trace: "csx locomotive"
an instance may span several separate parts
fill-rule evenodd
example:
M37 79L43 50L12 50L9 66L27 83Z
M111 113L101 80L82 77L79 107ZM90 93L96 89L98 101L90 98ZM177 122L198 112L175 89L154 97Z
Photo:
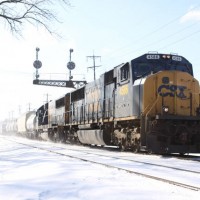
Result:
M148 53L134 59L129 62L118 65L113 69L101 75L100 78L81 87L73 91L54 101L49 102L39 108L36 113L36 130L37 136L46 131L52 140L58 140L74 142L79 142L83 144L106 145L114 145L124 149L129 149L135 152L142 150L157 153L200 153L200 103L199 82L194 78L193 73L192 64L182 56L168 54Z

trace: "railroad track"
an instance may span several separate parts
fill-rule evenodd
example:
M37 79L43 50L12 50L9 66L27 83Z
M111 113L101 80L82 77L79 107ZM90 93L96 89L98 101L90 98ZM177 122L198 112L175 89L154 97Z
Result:
M184 172L188 172L196 174L200 174L200 171L197 171L191 170L175 167L169 166L158 164L148 162L140 161L133 159L124 158L120 157L105 155L103 155L99 153L89 152L85 150L81 150L81 153L84 153L90 155L95 155L99 156L106 157L114 159L119 160L129 161L142 164L153 166L166 168L169 169L171 169ZM79 150L75 150L70 148L59 147L62 148L64 149L62 150L68 150L72 151L79 152Z
M117 165L115 161L125 162L136 163L142 165L146 168L149 166L153 166L153 168L157 167L159 168L166 169L166 168L171 170L176 171L182 172L190 174L190 176L199 176L200 172L192 170L188 170L175 167L171 167L162 165L155 164L148 162L144 162L131 159L127 159L121 158L114 156L103 155L98 153L93 153L85 151L81 151L81 152L77 150L66 148L62 148L58 146L57 146L43 147L40 145L42 144L38 145L32 144L34 143L29 144L6 138L3 139L5 139L19 144L22 145L40 150L67 157L80 160L85 162L89 162L94 164L101 165L106 167L124 171L128 173L138 175L147 178L163 182L191 190L196 191L200 191L200 186L196 186L188 183L183 183L180 181L173 180L169 178L163 178L162 176L154 175L150 174L146 172L140 172L131 168L127 168L122 165L122 166ZM69 151L73 151L79 155L74 155L69 153ZM93 157L96 156L95 158L99 158L97 159L91 159L91 157ZM103 162L102 163L103 157L107 159Z
M181 155L179 154L163 154L162 156L165 158L173 158L171 157L184 160L189 160L193 161L200 162L200 154L195 155L193 154L194 155L188 154ZM115 149L108 147L104 147L104 148L96 146L91 146L91 148L94 148L103 150L107 149L105 150L113 152L112 151L114 152L117 151L121 152L120 151L119 149ZM156 156L159 154L152 154L154 153L150 154L145 152L140 152L136 153L137 154L142 155L156 155ZM123 152L128 152L128 153L130 152L134 154L135 154L135 153L134 153L130 151L125 151Z

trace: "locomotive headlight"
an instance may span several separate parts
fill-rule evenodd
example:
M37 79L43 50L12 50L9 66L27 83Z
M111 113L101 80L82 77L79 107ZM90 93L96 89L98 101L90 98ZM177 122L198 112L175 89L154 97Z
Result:
M166 59L170 59L170 55L162 55L162 58Z
M169 111L169 107L167 106L163 106L162 109L163 109L163 113L168 113Z

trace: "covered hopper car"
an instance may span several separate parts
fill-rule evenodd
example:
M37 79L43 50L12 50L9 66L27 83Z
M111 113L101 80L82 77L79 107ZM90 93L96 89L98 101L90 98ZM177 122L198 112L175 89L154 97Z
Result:
M5 121L0 122L0 133L3 134L9 135L12 134L17 134L26 137L32 138L36 138L38 137L37 132L38 134L37 127L36 116L36 112L34 111L28 111L22 114L17 118L4 120Z

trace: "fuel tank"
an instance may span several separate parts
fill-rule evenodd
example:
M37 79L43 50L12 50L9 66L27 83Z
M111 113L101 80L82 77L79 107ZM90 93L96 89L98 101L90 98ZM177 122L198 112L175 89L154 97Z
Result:
M82 144L88 144L101 145L105 146L103 145L110 145L111 138L110 134L109 134L104 130L96 129L92 129L94 130L78 130L77 132L79 140Z

